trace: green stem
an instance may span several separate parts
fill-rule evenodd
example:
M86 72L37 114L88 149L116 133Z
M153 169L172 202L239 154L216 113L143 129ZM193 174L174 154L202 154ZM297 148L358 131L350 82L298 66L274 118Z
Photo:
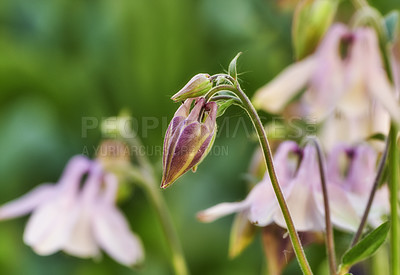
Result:
M384 151L382 155L378 166L378 170L374 180L374 184L370 193L368 201L366 207L364 211L363 216L357 231L352 241L351 246L352 247L358 242L362 235L362 233L366 224L371 207L377 190L379 186L380 180L382 176L387 158L389 146L389 138L386 142Z
M183 252L177 233L174 226L166 204L158 189L156 188L156 184L153 179L145 178L141 172L131 167L124 172L126 172L131 180L141 185L146 193L149 199L153 205L156 211L162 227L166 240L171 252L172 256L172 264L176 275L188 275L189 273L188 269Z
M314 145L317 151L318 163L320 175L321 187L322 187L325 213L326 237L326 246L329 263L330 271L330 275L336 275L336 256L335 251L334 240L333 229L331 221L329 201L326 180L326 173L324 165L325 161L324 160L322 151L321 146L316 137L310 137L309 140L314 143Z
M398 197L399 165L399 151L397 147L397 139L398 127L393 122L391 128L389 135L390 140L389 155L389 177L390 199L390 205L391 211L390 215L391 219L391 241L390 239L391 247L391 275L399 275L399 239L398 216Z
M277 178L273 162L272 153L267 138L263 125L256 111L248 97L242 90L236 81L236 87L228 85L224 85L223 90L229 90L235 93L242 102L243 107L247 112L255 128L261 145L273 188L284 217L289 235L299 264L303 273L308 275L312 274L312 272L306 257L298 235L297 233L284 197ZM213 95L207 95L209 99Z

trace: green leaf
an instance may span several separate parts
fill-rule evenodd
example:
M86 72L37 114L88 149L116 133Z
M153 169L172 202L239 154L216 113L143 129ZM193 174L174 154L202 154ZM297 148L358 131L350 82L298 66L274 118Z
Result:
M389 13L384 17L384 25L388 39L390 42L394 42L395 38L396 40L396 35L398 30L399 12L400 11L393 11Z
M228 72L229 75L235 79L237 79L237 61L239 57L242 53L240 51L232 60L229 65Z
M232 99L228 99L230 100L218 100L217 102L218 106L217 113L217 117L218 117L222 116L229 107L233 104L234 104L234 100Z
M389 221L387 221L371 232L354 246L345 253L342 259L342 268L350 267L355 264L373 255L384 242L390 229L390 225Z

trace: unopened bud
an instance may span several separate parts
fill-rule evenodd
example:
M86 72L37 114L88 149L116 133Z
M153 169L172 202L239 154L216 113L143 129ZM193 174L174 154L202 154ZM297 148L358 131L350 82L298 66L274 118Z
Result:
M163 156L163 175L161 187L166 188L186 172L191 169L195 170L195 168L205 157L211 148L213 144L216 134L216 126L217 104L214 102L205 103L205 98L199 98L190 112L190 109L193 99L187 99L182 106L178 109L169 125L164 139Z
M210 78L210 75L202 73L203 74L198 74L193 77L180 91L170 98L176 102L183 101L189 98L194 98L202 96L206 94L212 87L212 82Z
M292 33L295 53L297 59L301 59L313 52L333 21L337 7L337 0L306 0L299 3L296 9L293 21Z

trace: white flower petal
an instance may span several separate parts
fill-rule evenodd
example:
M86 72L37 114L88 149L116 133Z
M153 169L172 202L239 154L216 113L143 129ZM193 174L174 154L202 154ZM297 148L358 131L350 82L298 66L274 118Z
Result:
M102 183L103 171L99 163L93 162L89 176L84 185L79 198L79 216L74 226L71 231L70 237L63 250L72 255L80 257L96 257L99 253L99 249L93 234L91 215L95 215L97 210L96 207L96 199L99 199L99 193Z
M79 217L70 234L70 237L63 248L66 253L79 257L85 258L92 257L96 257L99 253L99 249L93 234L91 217L89 216L92 214L85 209L80 209Z
M240 201L242 202L225 203L221 203L202 211L197 214L197 218L202 222L212 222L224 216L234 213L242 211L249 207L249 202L245 201Z
M337 227L343 230L355 232L360 222L360 218L355 211L350 200L349 200L345 191L338 186L333 184L328 184L327 188L328 190L328 194L330 210L332 224ZM317 205L321 215L325 216L325 211L324 206L323 197L322 193L318 193L316 197L318 205Z
M69 239L72 229L78 217L79 210L73 197L63 197L61 198L56 198L49 202L39 207L30 218L24 232L24 242L28 245L32 246L36 253L43 255L48 255L54 253L62 248Z
M140 263L144 258L143 248L141 242L137 236L130 231L128 223L118 209L111 205L99 204L97 208L97 212L93 215L93 229L95 237L99 245L104 250L116 261L124 265L131 266Z
M309 57L288 67L269 83L259 89L256 93L253 99L253 103L256 108L265 110L265 111L273 113L279 113L285 106L309 81L316 66L316 61L314 57Z
M323 231L325 227L324 226L324 218L321 214L318 209L317 203L314 197L315 190L310 189L310 187L306 186L302 186L302 184L297 183L292 187L291 194L287 197L286 201L295 226L297 231ZM280 226L286 228L286 223L282 214L280 210L274 215L274 221Z
M345 25L341 24L334 24L329 30L317 50L315 57L317 65L313 73L309 88L304 94L304 101L309 107L310 116L317 121L323 120L326 116L332 112L341 96L343 94L344 76L344 65L340 55L340 46L341 40L349 31Z
M34 210L37 206L46 201L50 198L52 198L55 192L55 186L46 184L45 185L41 185L33 189L33 190L19 198L7 203L0 207L0 220L8 219L17 217L25 215Z
M290 183L290 189L283 190L284 195L295 226L298 231L320 231L324 229L324 219L317 207L317 203L313 193L318 192L320 185L320 181L318 165L316 159L316 149L311 145L307 145L304 150L303 157L296 176ZM274 217L274 221L279 225L286 228L286 224L281 211L278 211Z
M265 226L269 224L273 221L272 217L278 208L277 199L275 198L275 194L273 190L272 185L269 179L264 179L264 181L256 185L251 191L246 201L250 202L251 206L249 210L248 217L251 222L259 226Z

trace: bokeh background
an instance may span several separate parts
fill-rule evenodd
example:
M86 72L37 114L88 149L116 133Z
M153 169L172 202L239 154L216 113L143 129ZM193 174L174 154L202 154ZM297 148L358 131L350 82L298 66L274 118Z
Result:
M293 61L291 42L291 20L295 1L237 0L0 0L0 204L18 197L42 182L56 182L65 164L72 155L88 152L91 156L102 137L99 126L85 132L81 119L88 117L100 120L105 117L117 115L123 109L129 110L137 122L135 128L156 168L161 169L159 148L162 144L166 120L170 120L177 106L168 98L177 91L196 73L205 72L212 74L226 70L230 60L240 51L244 52L239 65L243 86L249 95ZM244 178L256 144L245 130L250 131L251 127L242 110L232 107L226 114L224 124L216 142L225 152L212 154L203 162L195 174L189 173L163 193L167 201L182 242L192 274L261 274L266 270L259 234L251 246L234 260L227 259L231 216L210 224L199 223L195 217L196 212L223 201L233 201L243 199L248 190ZM155 213L142 191L136 188L132 197L121 204L121 208L128 218L132 228L142 239L146 250L146 261L142 268L133 271L116 263L105 255L101 261L83 260L60 253L46 257L39 257L21 241L26 218L0 222L0 274L14 275L113 274L172 274L168 258L168 249ZM317 274L323 274L326 266L323 246L315 245L307 250L312 256L312 264ZM383 13L400 6L398 0L375 1L371 3ZM353 9L349 3L342 3L339 20L347 20ZM286 274L298 274L297 266L293 262Z

